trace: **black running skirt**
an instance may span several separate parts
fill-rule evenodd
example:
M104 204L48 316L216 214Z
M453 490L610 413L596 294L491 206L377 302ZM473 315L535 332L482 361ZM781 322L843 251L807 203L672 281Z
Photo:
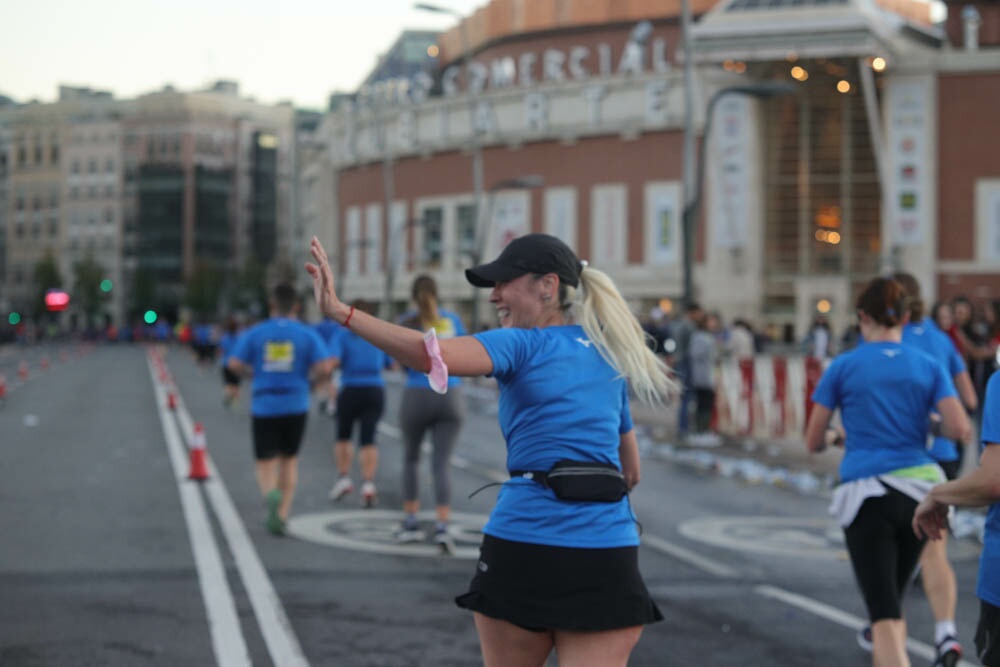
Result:
M602 631L642 625L662 620L663 616L649 594L638 570L638 547L595 549L557 547L510 541L484 534L476 570L468 592L455 599L459 606L493 618L505 620L528 630Z

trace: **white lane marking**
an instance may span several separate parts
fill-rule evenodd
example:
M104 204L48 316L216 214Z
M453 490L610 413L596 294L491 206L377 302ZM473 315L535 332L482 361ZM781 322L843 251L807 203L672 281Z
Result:
M663 539L644 533L640 538L641 544L695 567L707 573L724 578L734 578L738 576L738 571L726 565Z
M759 595L780 601L853 630L857 630L866 625L867 620L810 598L776 587L768 585L758 585L753 590ZM936 660L936 650L929 645L908 637L906 644L908 651L916 656L932 661ZM974 667L973 663L961 659L958 664L961 667Z
M713 516L690 519L680 523L678 533L691 540L733 550L797 557L807 557L840 560L846 559L842 536L835 522L826 518L765 516L717 517Z
M400 544L395 541L394 531L405 516L400 511L363 509L324 512L293 516L288 523L289 534L300 539L328 546L387 555L441 558L440 546L430 542L420 542ZM486 515L452 512L451 516L452 522L449 530L456 543L455 552L447 557L459 559L473 560L478 558L481 539L481 530L487 519ZM417 515L424 524L433 521L435 517L433 510L424 510Z
M726 565L663 539L644 533L640 539L641 545L649 547L659 552L693 566L707 573L724 578L734 578L740 575L736 570ZM473 463L458 455L453 455L451 459L451 465L478 475L494 482L503 483L509 479L509 475L504 471ZM400 440L402 433L400 428L381 421L378 426L379 430L387 435Z
M207 614L212 642L217 664L221 667L248 667L252 664L226 573L202 497L196 485L186 479L187 473L186 446L182 441L176 425L165 407L166 392L164 387L156 381L152 366L150 372L154 387L160 420L170 459L175 474L183 512L193 553L201 591Z
M270 655L275 665L282 667L308 667L308 663L286 613L218 471L208 456L209 479L204 482L209 499L228 544ZM178 402L177 416L188 442L193 434L193 421L183 402Z

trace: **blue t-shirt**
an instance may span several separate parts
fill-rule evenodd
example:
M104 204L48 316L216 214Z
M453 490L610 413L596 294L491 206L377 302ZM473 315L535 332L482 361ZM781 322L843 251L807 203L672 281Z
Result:
M209 324L199 324L194 327L193 334L193 343L201 345L209 345L213 343L215 335L213 326Z
M984 545L980 561L977 588L977 597L992 605L1000 607L1000 502L990 505L986 519L984 537ZM1000 446L1000 373L994 373L988 380L983 403L981 432L980 437L983 446Z
M339 323L329 318L324 318L315 324L314 326L321 338L325 341L329 341L333 334L343 328Z
M499 387L499 424L507 444L507 470L547 470L560 459L611 463L621 468L619 456L620 436L633 429L626 380L602 357L579 325L530 329L503 328L475 334L489 354ZM563 501L535 481L515 477L504 484L483 532L502 539L561 547L606 548L639 545L639 537L627 497L616 503Z
M309 370L315 364L331 357L326 344L312 327L293 319L277 317L258 323L239 336L230 355L251 366L253 370L251 414L257 417L264 417L299 414L309 412L310 394Z
M888 342L875 342L862 345L835 358L821 377L813 396L813 401L831 410L840 407L842 423L846 434L845 444L846 450L840 468L841 481L847 482L913 466L935 463L927 451L928 415L942 398L956 395L953 382L939 362L911 346Z
M459 336L466 335L466 330L460 318L456 313L441 309L439 313L440 317L433 325L438 339L442 340ZM429 389L430 385L426 374L417 370L406 368L406 387L412 387ZM448 386L453 387L461 385L462 381L460 377L449 376ZM400 318L400 322L411 321L417 315L414 311L405 314Z
M239 333L231 333L227 331L223 333L219 341L219 346L220 350L219 361L220 365L224 367L231 356Z
M384 387L382 372L388 365L390 360L386 353L369 343L352 331L342 328L336 332L327 341L332 356L340 361L340 387Z
M902 343L910 345L914 345L944 365L949 377L952 378L966 370L965 362L948 336L941 331L930 318L926 318L919 324L910 323L903 327ZM932 457L937 461L947 462L958 460L958 451L954 442L940 436L934 438L929 451Z

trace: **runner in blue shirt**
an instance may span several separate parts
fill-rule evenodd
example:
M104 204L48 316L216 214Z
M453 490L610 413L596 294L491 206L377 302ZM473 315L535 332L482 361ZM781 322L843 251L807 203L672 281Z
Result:
M422 443L426 433L430 430L432 446L431 467L433 473L436 517L433 536L435 542L444 553L453 553L454 542L449 530L451 486L450 481L451 456L465 417L465 400L460 377L449 377L447 393L440 394L431 387L425 373L407 367L407 379L400 407L399 419L404 441L403 496L404 520L396 533L397 541L406 542L423 540L425 536L419 525L417 514L419 510L418 473ZM420 275L414 279L411 289L411 296L418 310L405 314L400 321L402 325L422 331L434 330L438 339L443 340L466 334L465 327L456 313L439 308L437 283L430 275Z
M813 396L814 405L806 430L806 445L812 453L824 450L831 415L840 408L845 452L840 468L841 484L837 487L830 509L843 528L853 570L867 608L871 627L873 660L875 665L909 665L906 649L906 625L902 615L902 598L925 545L907 529L914 508L935 482L943 480L943 472L926 450L929 415L934 408L941 414L943 435L954 438L966 435L971 427L944 367L918 349L902 344L902 328L908 308L902 285L890 278L874 278L856 301L860 329L866 343L835 358L823 374Z
M321 411L328 416L332 417L336 415L337 388L339 380L335 369L330 379L325 388L325 393L319 405ZM321 338L329 344L330 344L333 338L341 329L340 325L331 319L324 316L321 320L314 325Z
M629 409L629 386L644 400L655 401L671 388L666 366L646 343L643 330L608 275L587 266L560 239L544 234L530 234L513 239L495 261L465 271L472 285L488 288L502 328L439 341L435 334L389 323L352 309L338 299L326 252L315 237L310 245L314 263L307 264L320 310L382 349L405 366L427 373L432 387L444 393L448 376L495 376L500 389L499 421L507 444L507 462L512 478L503 485L484 531L479 561L468 592L455 601L473 612L486 667L542 664L557 645L560 664L595 664L624 667L644 625L663 618L639 574L637 559L639 536L626 492L639 481L639 454Z
M339 475L329 494L330 499L339 501L354 490L354 484L350 477L354 454L351 437L354 426L358 422L359 463L362 476L361 496L363 508L373 508L377 501L377 492L374 482L378 459L375 437L378 423L384 411L385 397L383 371L392 361L383 351L369 343L352 331L337 326L328 341L335 368L340 368L340 385L337 395L337 437L334 446L334 458ZM368 314L373 312L374 304L355 299L351 306Z
M300 303L293 287L282 283L274 289L270 304L270 318L251 327L238 338L226 364L234 372L253 376L251 405L252 427L257 479L261 493L267 503L268 515L266 524L269 531L277 535L283 534L297 484L298 470L298 456L309 410L311 386L327 381L332 368L332 359L326 344L313 328L294 318Z
M219 341L219 357L224 387L223 398L223 406L233 408L239 401L240 376L229 368L227 364L239 334L239 325L234 315L229 315L225 322L222 334Z
M977 468L963 477L934 487L917 507L914 513L912 524L915 533L933 540L941 539L948 531L948 512L950 506L989 506L985 527L984 546L980 559L977 594L980 600L980 615L975 637L977 655L984 665L995 667L1000 666L1000 481L1000 388L1000 374L994 374L988 382L983 403L981 434L982 454Z
M913 275L905 272L897 272L893 277L903 288L908 298L909 308L909 320L903 328L902 344L915 346L939 362L953 381L963 404L970 414L976 409L978 400L964 360L948 337L924 313L924 306L919 283ZM939 663L947 667L949 661L956 662L962 653L955 621L957 602L957 584L954 571L948 560L946 539L928 543L922 552L919 568L924 590L935 619L935 642ZM936 435L928 452L938 462L948 480L957 478L962 464L960 450L954 441Z

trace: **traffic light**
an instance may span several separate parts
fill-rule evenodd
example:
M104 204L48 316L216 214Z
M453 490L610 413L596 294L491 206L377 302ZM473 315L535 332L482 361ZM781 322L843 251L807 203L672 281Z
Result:
M21 321L21 317L19 313L15 311L10 313L8 317L8 324L12 326L18 325Z
M157 321L158 317L157 313L153 310L147 310L144 314L144 322L149 325L153 324Z
M110 293L113 288L113 282L109 279L105 279L100 282L99 287L102 293Z
M53 312L57 312L66 310L69 304L70 300L69 294L62 290L58 289L49 289L45 295L45 304L48 311Z

